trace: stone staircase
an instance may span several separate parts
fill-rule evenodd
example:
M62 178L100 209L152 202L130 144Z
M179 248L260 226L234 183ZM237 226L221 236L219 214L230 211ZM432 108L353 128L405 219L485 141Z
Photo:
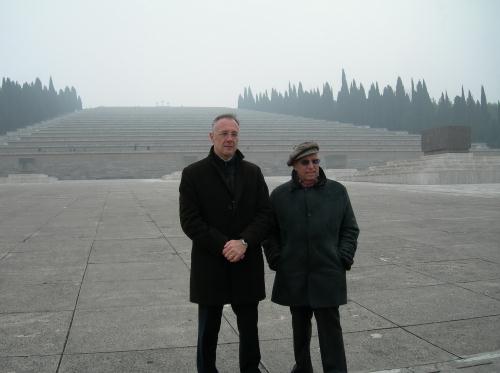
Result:
M133 107L115 108L101 107L80 111L9 133L0 138L0 177L13 173L40 173L64 179L127 178L155 178L180 170L188 164L205 156L211 144L208 138L212 120L216 115L227 112L235 113L241 121L241 132L240 149L248 160L258 163L267 175L289 174L286 160L293 144L308 140L316 140L320 144L324 167L339 169L360 169L394 160L412 159L420 156L420 136L404 132L358 126L350 124L268 113L228 108L162 107Z

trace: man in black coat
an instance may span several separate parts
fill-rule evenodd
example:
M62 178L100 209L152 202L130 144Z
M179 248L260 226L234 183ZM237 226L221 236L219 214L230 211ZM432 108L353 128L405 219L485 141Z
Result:
M338 182L327 179L320 166L319 147L316 142L305 142L297 146L290 155L288 165L293 167L292 179L276 188L271 195L271 201L275 216L275 228L270 240L264 244L267 259L271 268L276 270L272 298L272 302L291 307L295 364L292 373L313 373L310 354L311 320L313 313L316 318L323 370L328 373L346 372L347 368L338 306L347 303L346 273L351 267L356 249L359 231L346 188Z
M183 171L180 186L180 220L183 231L192 241L190 285L190 301L198 304L198 333L197 364L198 372L209 373L218 372L216 368L216 349L224 304L230 304L236 315L240 341L239 355L241 372L259 372L260 354L257 325L258 317L258 302L265 298L263 257L260 243L266 237L272 216L267 185L258 166L243 160L243 154L238 150L239 122L233 114L224 114L215 118L209 135L213 145L207 157L186 167Z

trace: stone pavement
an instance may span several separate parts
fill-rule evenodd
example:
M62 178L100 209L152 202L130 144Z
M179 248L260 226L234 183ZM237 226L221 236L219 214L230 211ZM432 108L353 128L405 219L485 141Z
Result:
M69 181L41 184L0 184L0 372L195 372L196 306L188 302L188 285L190 258L190 241L183 235L178 222L178 181L141 180ZM348 277L349 304L340 308L350 372L386 371L391 372L500 372L500 185L411 186L346 182L361 229L360 243L354 266ZM293 364L289 310L265 300L260 305L260 330L263 372L288 372ZM218 350L219 372L237 372L238 339L234 316L230 309L225 309ZM314 331L312 350L316 372L321 372L317 338ZM267 269L266 279L269 295L274 274ZM275 187L283 178L268 178L270 186Z

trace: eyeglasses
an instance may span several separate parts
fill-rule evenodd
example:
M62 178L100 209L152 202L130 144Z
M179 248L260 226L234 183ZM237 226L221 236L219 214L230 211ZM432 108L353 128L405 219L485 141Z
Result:
M216 133L217 136L220 136L226 138L228 136L232 137L233 138L237 138L238 136L238 132L235 131L231 132L227 131L224 131Z
M319 165L320 161L320 159L311 159L313 160L306 159L302 159L298 161L300 162L299 163L304 166L308 166L311 162L314 165Z

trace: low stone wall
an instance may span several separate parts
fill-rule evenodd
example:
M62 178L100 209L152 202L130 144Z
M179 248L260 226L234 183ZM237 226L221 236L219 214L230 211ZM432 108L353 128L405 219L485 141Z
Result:
M57 181L59 179L43 174L10 174L6 177L0 177L0 183L6 183L10 184L15 183L48 183Z
M359 171L356 169L326 169L324 170L326 177L335 180L345 180L351 177L357 173Z
M445 154L424 156L418 159L409 161L391 161L382 166L370 167L366 170L359 171L353 175L344 177L343 180L385 183L430 185L435 184L470 184L493 183L500 183L500 156L479 156L472 153L449 153Z
M24 155L21 163L16 156L0 157L0 183L48 182L60 179L94 179L161 178L167 180L179 178L183 167L206 156L206 153L136 153L129 154L57 154L31 157ZM327 159L343 158L340 154L322 153L322 165L328 177L338 180L404 184L463 184L500 183L500 155L491 156L477 155L471 153L432 155L408 160L390 161L380 166L372 166L367 169L359 170L352 168L330 168ZM290 175L290 169L285 163L289 153L268 151L270 152L248 153L246 159L260 165L265 175L286 176ZM345 158L346 164L355 163L357 158ZM360 159L369 159L370 154L357 154Z

